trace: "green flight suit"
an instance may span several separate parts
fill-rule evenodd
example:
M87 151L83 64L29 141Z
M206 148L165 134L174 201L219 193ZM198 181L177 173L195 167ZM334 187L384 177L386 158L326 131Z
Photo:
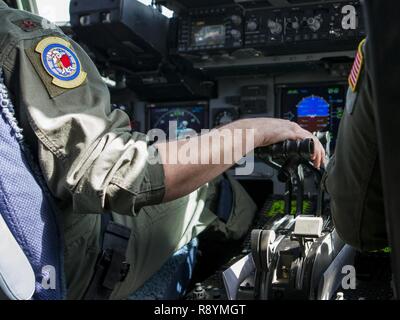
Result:
M375 122L373 110L373 95L370 78L368 57L365 57L359 80L354 92L349 88L347 97L346 110L340 124L336 149L334 156L328 165L325 186L331 197L331 209L336 229L341 238L351 245L361 250L365 251L381 249L387 246L387 240L380 168ZM363 47L363 56L367 50Z
M131 264L131 269L125 281L117 286L112 295L112 299L126 298L160 268L173 253L211 225L225 234L228 239L244 237L250 225L256 209L255 205L239 184L231 179L234 196L234 208L229 220L225 225L214 215L220 177L187 196L172 202L160 205L165 192L163 167L156 149L149 145L144 134L131 132L128 116L122 110L111 111L109 91L94 64L82 48L45 20L27 12L11 9L0 0L0 67L3 71L6 83L17 111L17 116L27 142L37 153L37 158L46 181L61 211L65 242L65 269L69 299L82 299L92 276L96 260L100 252L100 238L101 214L112 211L114 220L131 228L132 234L128 252L128 259ZM57 60L58 65L52 64L52 60L42 51L38 52L38 44L45 39L50 42L67 40L73 47L69 59ZM68 67L72 64L75 69L65 69L68 75L76 76L78 68L77 59L81 65L77 82L65 81L59 70L49 70L50 66Z

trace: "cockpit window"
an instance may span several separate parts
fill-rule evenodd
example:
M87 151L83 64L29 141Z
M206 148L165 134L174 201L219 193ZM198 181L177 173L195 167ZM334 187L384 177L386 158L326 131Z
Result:
M162 13L169 18L171 18L173 15L173 11L172 11L167 8L162 6ZM153 2L154 4L154 0L137 0L140 2L147 5L152 5Z
M36 0L37 12L39 15L49 20L50 21L60 25L64 25L70 22L69 5L71 0L56 0L58 1L50 0Z

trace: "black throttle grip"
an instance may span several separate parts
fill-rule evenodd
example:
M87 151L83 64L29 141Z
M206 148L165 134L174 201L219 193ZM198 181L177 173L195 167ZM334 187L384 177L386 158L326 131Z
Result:
M266 147L258 148L256 151L256 155L262 159L266 157L279 158L283 158L287 159L293 157L299 157L305 160L310 161L314 153L314 147L315 147L313 139L306 139L304 140L287 140L280 143L276 144Z

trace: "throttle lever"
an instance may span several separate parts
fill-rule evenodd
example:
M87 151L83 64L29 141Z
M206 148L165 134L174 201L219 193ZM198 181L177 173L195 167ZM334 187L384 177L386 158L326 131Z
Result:
M251 249L252 255L256 270L255 279L255 290L254 294L256 299L260 298L263 291L263 286L265 283L268 276L270 266L272 257L272 251L271 246L274 242L276 238L276 233L272 230L253 230L251 234Z
M264 160L268 160L271 158L284 158L299 157L307 161L311 161L311 159L314 153L314 147L315 147L313 139L307 139L303 140L287 140L280 143L274 144L269 146L256 149L256 155L260 158Z

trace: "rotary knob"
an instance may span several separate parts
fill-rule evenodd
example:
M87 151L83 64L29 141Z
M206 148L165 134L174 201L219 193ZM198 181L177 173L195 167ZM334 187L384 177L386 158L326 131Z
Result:
M294 21L293 21L291 25L294 30L296 30L300 29L300 24L298 20Z
M242 21L242 18L240 16L236 15L232 15L231 18L230 18L233 24L239 26L237 25L241 25Z
M246 26L248 31L256 31L258 29L258 25L256 21L250 21L246 24L248 25Z
M314 17L311 17L307 19L307 23L310 29L314 32L318 31L321 27L321 23L320 20Z
M268 22L268 27L270 30L271 34L276 35L281 34L283 30L282 24L276 21L270 20Z

